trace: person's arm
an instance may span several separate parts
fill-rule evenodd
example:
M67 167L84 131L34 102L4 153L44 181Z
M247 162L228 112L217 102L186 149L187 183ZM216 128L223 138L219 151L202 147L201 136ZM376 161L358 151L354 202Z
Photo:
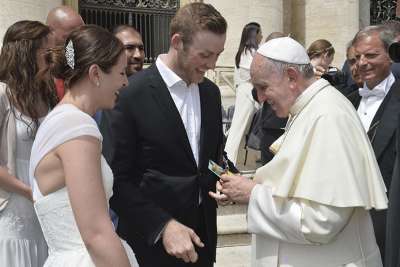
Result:
M248 230L252 233L271 236L282 241L299 244L317 245L331 242L335 237L347 224L353 214L354 208L341 208L321 204L311 201L300 199L291 199L275 197L272 195L272 191L270 187L258 184L254 187L251 194L248 211Z
M2 166L0 166L0 188L1 188L7 191L19 194L32 201L32 192L30 187L9 173L7 168Z
M65 181L76 222L84 243L94 263L98 267L115 266L128 267L130 264L126 253L118 236L114 231L113 226L108 214L108 210L107 201L103 185L101 169L101 148L100 141L94 137L88 136L82 136L71 140L61 145L56 149L56 153L60 158L63 165L65 176Z
M114 140L114 153L111 166L113 171L114 177L113 195L110 201L111 208L116 212L120 219L127 222L137 234L143 238L146 242L150 246L157 242L168 221L172 219L171 215L157 205L149 198L143 195L140 189L140 184L143 178L140 169L139 163L141 159L137 154L139 150L137 127L134 120L130 115L132 103L123 90L117 104L112 113L111 122L112 133Z
M11 174L9 172L5 162L1 160L0 167L0 188L1 188L9 192L16 193L23 196L32 201L32 192L30 187ZM6 93L5 84L0 82L0 128L7 127L6 122L7 124L7 117L9 117L9 112L6 107L10 105ZM0 140L6 141L8 136L3 136L0 131Z

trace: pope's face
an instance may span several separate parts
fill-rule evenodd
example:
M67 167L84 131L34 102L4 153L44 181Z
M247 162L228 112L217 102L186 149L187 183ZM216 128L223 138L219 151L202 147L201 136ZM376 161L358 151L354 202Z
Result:
M282 72L275 67L271 61L268 60L259 54L256 54L251 65L251 80L253 85L257 92L257 97L260 102L267 102L275 112L278 117L284 118L288 116L289 112L297 97L290 88L289 78L286 73L279 73Z

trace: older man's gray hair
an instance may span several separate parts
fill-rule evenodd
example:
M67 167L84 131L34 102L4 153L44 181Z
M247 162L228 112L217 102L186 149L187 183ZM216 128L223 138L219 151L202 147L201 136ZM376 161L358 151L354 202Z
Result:
M360 30L355 36L352 42L352 45L354 45L365 38L373 35L378 34L379 38L381 41L385 49L387 50L392 42L393 42L396 36L394 32L386 27L382 25L376 25L372 26L368 26Z
M312 63L304 64L297 64L289 63L273 59L267 57L268 61L270 61L279 71L282 75L288 68L293 68L297 70L305 79L309 79L313 77L314 77L314 70L312 65L310 64Z

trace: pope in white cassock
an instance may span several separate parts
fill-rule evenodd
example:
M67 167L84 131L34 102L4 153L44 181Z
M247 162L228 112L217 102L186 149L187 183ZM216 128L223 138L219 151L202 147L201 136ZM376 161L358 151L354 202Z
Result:
M380 253L376 243L368 209L387 209L387 201L384 184L370 143L352 104L324 79L316 80L305 49L298 43L289 37L284 37L271 40L258 49L251 66L251 79L261 101L267 101L279 117L290 116L284 135L271 146L277 152L272 161L257 170L253 181L241 176L223 175L217 187L221 193L209 193L221 204L233 201L240 203L248 203L247 219L249 232L253 233L252 248L252 266L273 267L377 267L382 266Z

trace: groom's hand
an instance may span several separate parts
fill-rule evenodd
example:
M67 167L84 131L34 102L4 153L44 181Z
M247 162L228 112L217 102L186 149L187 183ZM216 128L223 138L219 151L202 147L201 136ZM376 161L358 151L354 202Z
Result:
M170 220L167 224L162 235L162 241L165 249L168 254L176 257L183 260L187 263L192 262L192 263L196 262L198 258L198 254L195 250L194 244L199 247L204 247L204 245L194 231L190 228L189 228L175 220Z

